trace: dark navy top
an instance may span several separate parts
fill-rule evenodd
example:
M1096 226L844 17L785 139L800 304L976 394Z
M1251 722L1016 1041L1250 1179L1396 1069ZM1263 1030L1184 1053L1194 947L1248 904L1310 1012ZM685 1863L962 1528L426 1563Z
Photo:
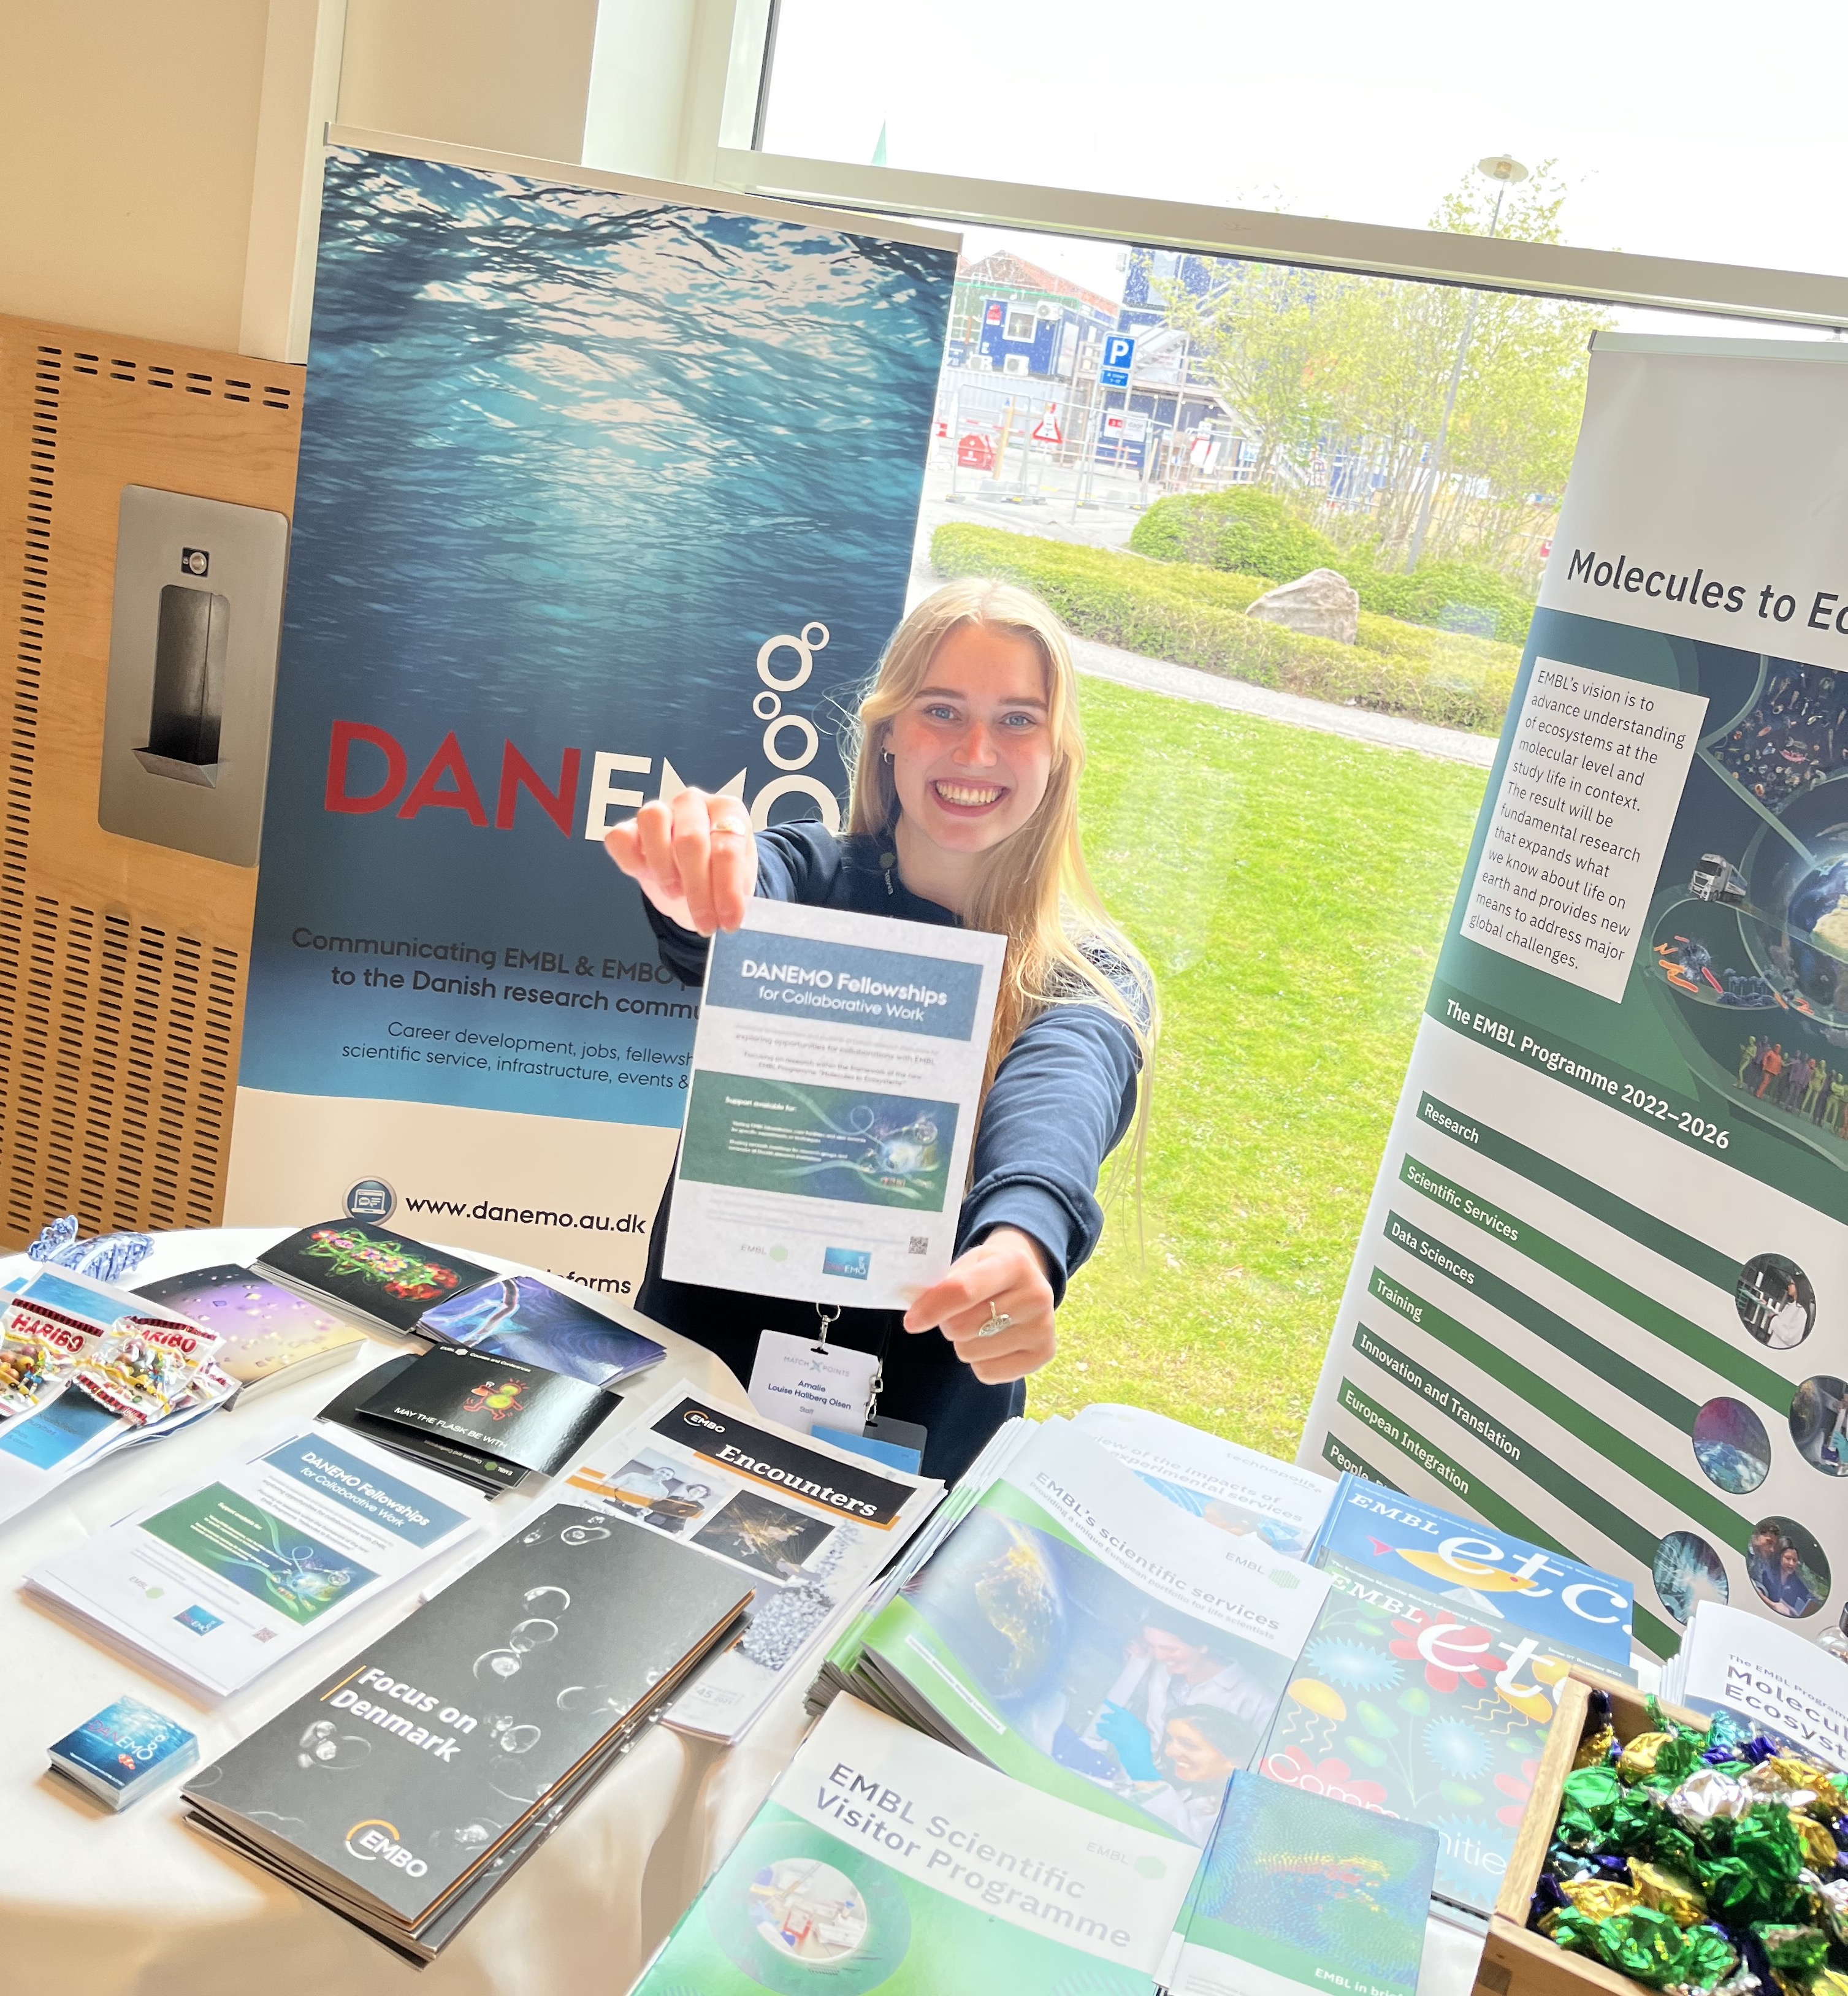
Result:
M958 1254L1003 1224L1028 1234L1044 1250L1055 1302L1097 1243L1103 1220L1094 1191L1102 1162L1127 1130L1134 1114L1139 1051L1129 1028L1100 1003L1049 1006L1022 1028L996 1073L977 1125L970 1189L962 1205L955 1248ZM1024 1383L985 1387L939 1333L906 1334L900 1311L845 1309L830 1331L831 1342L883 1354L879 1412L928 1429L925 1471L949 1480L958 1476L997 1426L1024 1404ZM952 911L911 893L899 879L891 848L869 838L839 838L814 821L773 828L758 835L759 896L941 925L957 924ZM814 1305L666 1281L659 1271L672 1184L653 1227L647 1273L636 1303L642 1310L714 1352L748 1382L759 1331L766 1328L809 1336L817 1323ZM663 963L689 985L704 980L708 941L665 917L643 899ZM1141 996L1127 970L1106 965L1135 1004Z

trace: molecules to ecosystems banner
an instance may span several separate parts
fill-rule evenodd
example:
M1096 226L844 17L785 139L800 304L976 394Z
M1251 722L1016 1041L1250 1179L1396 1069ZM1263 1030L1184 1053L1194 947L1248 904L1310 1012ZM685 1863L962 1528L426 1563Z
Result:
M1813 1634L1848 1595L1848 349L1822 344L1600 337L1595 343L1583 431L1513 700L1300 1457L1361 1474L1633 1580L1638 1641L1665 1656L1703 1598L1790 1619ZM1565 1585L1545 1564L1519 1578L1533 1590Z
M902 607L954 269L953 238L763 202L735 208L342 146L328 156L298 501L226 1217L253 1221L350 1213L443 1243L494 1249L622 1295L636 1278L682 1118L698 998L659 967L637 893L600 849L603 831L645 800L690 783L740 796L757 821L838 813L837 706L872 669Z

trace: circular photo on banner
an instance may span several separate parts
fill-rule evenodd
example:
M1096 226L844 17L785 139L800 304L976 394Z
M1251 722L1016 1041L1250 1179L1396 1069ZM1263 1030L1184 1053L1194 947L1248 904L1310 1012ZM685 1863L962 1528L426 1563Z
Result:
M1831 1375L1813 1375L1799 1384L1791 1403L1788 1420L1792 1440L1805 1463L1823 1474L1837 1476L1848 1475L1848 1382Z
M1787 1256L1768 1252L1755 1257L1742 1267L1735 1288L1735 1305L1745 1329L1760 1343L1772 1350L1788 1350L1802 1343L1813 1327L1816 1304L1815 1289L1804 1271Z
M1827 1561L1815 1535L1793 1519L1774 1516L1760 1519L1752 1529L1746 1560L1748 1578L1760 1598L1776 1612L1793 1619L1803 1619L1818 1611L1831 1589L1831 1574Z
M1752 1492L1764 1482L1770 1470L1771 1442L1765 1426L1753 1410L1739 1400L1722 1397L1708 1401L1699 1411L1693 1431L1692 1447L1700 1468L1711 1482L1729 1494L1739 1495Z
M1722 1562L1713 1547L1696 1533L1684 1530L1671 1533L1660 1540L1653 1565L1653 1580L1661 1605L1678 1625L1686 1626L1698 1602L1707 1600L1724 1604L1729 1600L1729 1583Z

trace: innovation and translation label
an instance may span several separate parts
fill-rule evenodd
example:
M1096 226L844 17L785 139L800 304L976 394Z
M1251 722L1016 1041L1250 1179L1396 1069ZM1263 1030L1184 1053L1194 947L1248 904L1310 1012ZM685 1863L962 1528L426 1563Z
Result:
M1705 697L1540 658L1534 662L1461 926L1464 937L1615 1002L1622 1000L1708 703Z

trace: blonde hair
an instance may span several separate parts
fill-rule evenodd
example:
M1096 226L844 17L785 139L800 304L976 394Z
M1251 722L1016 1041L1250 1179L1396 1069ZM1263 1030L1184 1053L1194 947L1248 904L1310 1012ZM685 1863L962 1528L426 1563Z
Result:
M1008 944L984 1079L985 1089L1024 1026L1049 1006L1075 1003L1099 1004L1117 1017L1134 1036L1141 1058L1136 1152L1139 1158L1146 1124L1151 1062L1159 1021L1154 980L1140 955L1106 912L1084 859L1078 821L1079 786L1086 752L1079 720L1075 673L1065 632L1051 610L1031 592L1005 583L969 577L941 587L907 615L890 642L842 742L850 776L848 833L885 839L900 815L892 766L883 754L890 721L915 698L941 645L956 629L972 624L1031 644L1043 666L1053 756L1045 794L1027 823L985 853L962 917L968 927L1004 934Z

